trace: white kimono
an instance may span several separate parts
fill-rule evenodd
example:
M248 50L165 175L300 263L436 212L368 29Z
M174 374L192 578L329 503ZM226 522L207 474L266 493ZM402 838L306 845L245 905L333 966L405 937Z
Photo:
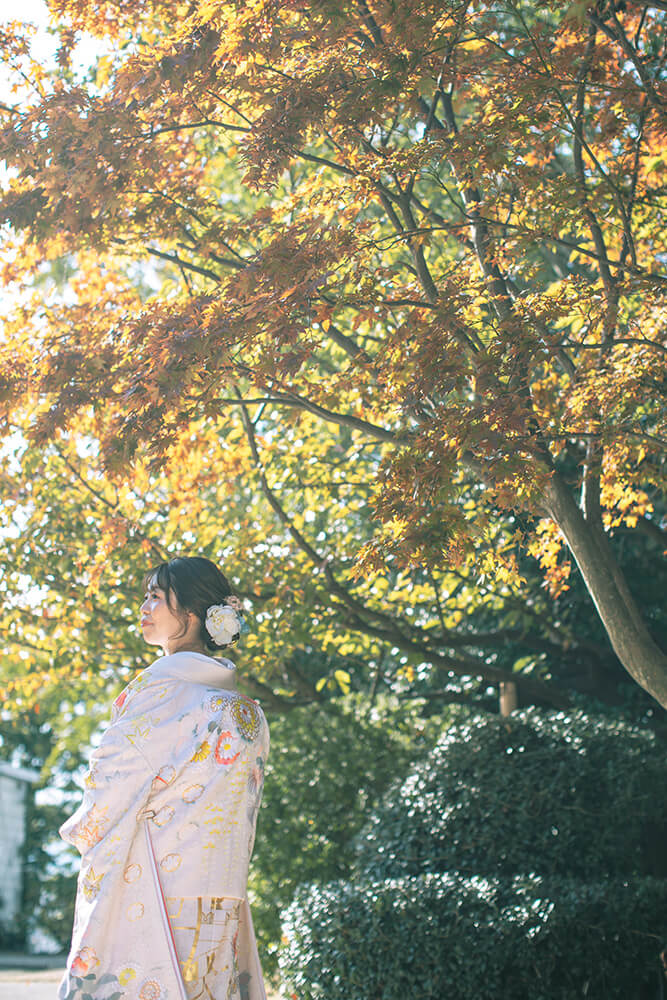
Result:
M259 704L235 691L235 672L230 661L184 650L155 660L128 685L114 703L110 725L91 755L82 804L60 829L61 838L76 846L82 855L71 950L58 996L61 1000L190 1000L197 997L219 1000L266 1000L246 891L246 884L269 745L268 725Z

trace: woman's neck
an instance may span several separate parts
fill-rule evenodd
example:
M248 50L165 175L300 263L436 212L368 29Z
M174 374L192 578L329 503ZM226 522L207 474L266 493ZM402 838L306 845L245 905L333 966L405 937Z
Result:
M209 656L212 654L201 645L190 643L191 644L185 643L181 645L175 644L177 645L167 644L163 649L165 655L171 655L178 652L191 652Z

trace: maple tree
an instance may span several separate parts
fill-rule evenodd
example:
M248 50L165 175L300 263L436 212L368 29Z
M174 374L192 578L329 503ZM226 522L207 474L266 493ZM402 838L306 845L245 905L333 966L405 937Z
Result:
M9 227L1 261L3 282L22 291L0 343L0 400L7 429L20 427L34 456L66 452L99 456L86 488L98 488L111 511L87 567L77 569L93 594L110 562L127 546L132 505L151 554L152 503L197 519L197 503L217 503L251 548L268 545L273 563L269 586L254 596L291 619L283 645L318 632L317 603L337 655L379 656L384 647L404 653L406 669L428 662L448 676L478 676L490 684L516 679L527 698L559 703L558 691L535 674L496 666L488 649L508 644L507 631L472 631L466 609L481 574L494 576L494 601L521 601L523 551L540 560L554 600L568 588L571 552L621 664L641 686L667 705L667 661L634 597L615 548L614 534L642 535L654 565L664 549L664 250L665 14L660 5L383 2L96 2L51 0L61 39L56 71L35 62L24 27L5 28L0 44L16 81L16 100L2 109L0 148L11 171L0 199L0 216ZM108 50L82 80L70 60L80 30L104 39ZM208 509L192 539L214 551L216 526ZM175 517L167 535L172 548L183 525Z

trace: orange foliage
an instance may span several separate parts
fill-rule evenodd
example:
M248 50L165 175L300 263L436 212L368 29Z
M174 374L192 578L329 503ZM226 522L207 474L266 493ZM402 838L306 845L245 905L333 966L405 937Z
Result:
M444 1L375 2L202 0L194 4L149 0L52 0L62 43L57 71L35 66L21 30L0 34L0 50L15 74L17 101L0 111L0 143L10 171L0 198L0 217L13 231L0 263L2 281L24 292L0 341L0 414L6 423L26 408L35 415L27 434L36 445L77 431L91 419L107 474L121 484L135 465L155 474L177 460L187 469L187 440L200 421L235 412L246 398L246 414L309 412L335 437L342 429L376 456L370 501L378 529L358 550L358 578L388 565L461 565L476 551L495 512L522 514L554 595L567 587L569 563L558 560L559 533L544 500L556 472L579 499L584 480L596 485L608 529L653 517L664 494L665 274L664 148L667 88L659 73L665 12L641 3L564 5ZM83 30L111 44L85 82L67 70L72 47ZM97 566L125 540L125 525L111 518L104 530ZM260 448L228 456L230 476L262 468ZM66 296L47 284L55 266L66 266ZM475 511L465 510L465 500L476 483L481 489Z

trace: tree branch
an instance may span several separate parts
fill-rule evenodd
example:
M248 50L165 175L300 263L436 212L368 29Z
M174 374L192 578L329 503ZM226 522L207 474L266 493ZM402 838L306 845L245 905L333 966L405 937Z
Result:
M592 65L596 42L596 31L592 25L582 65L577 78L577 91L575 107L573 159L583 208L597 253L600 272L606 292L608 307L605 322L605 332L610 335L615 325L617 297L614 278L610 271L606 245L600 225L590 205L582 153L582 148L585 141L583 120L585 104L586 81Z
M119 505L113 503L91 485L64 454L58 444L54 442L54 447L64 464L89 493L95 497L98 501L123 518L131 528L134 535L138 538L149 543L158 558L162 561L167 560L167 555L160 545L136 526L136 522L133 521L120 511Z
M148 140L165 133L188 130L204 126L212 125L218 128L222 128L229 131L249 133L251 128L236 125L211 119L207 119L193 123L180 123L155 129L151 129L145 133L138 133L136 139Z
M481 658L465 657L454 657L439 653L430 648L424 648L395 629L386 629L366 623L362 623L362 630L367 634L371 634L407 652L418 655L423 660L458 676L478 676L492 683L509 682L514 683L531 698L536 698L554 706L564 708L570 705L570 697L553 684L524 676L519 673L502 670L485 663Z
M326 421L343 426L349 426L367 433L375 439L390 443L397 444L408 440L408 436L392 431L369 422L350 414L341 414L327 409L290 391L273 392L271 399L278 403L282 402L295 407L306 410Z
M211 279L218 284L222 281L221 276L210 270L185 261L176 254L169 254L150 247L144 247L149 254L176 264L179 268L183 268ZM233 266L238 267L237 262L231 262ZM115 238L111 242L119 242Z
M399 692L396 697L400 700L416 700L437 701L443 704L460 704L482 711L488 711L497 714L498 710L498 699L497 695L482 697L451 691L447 689L431 689L433 690Z
M281 712L323 700L315 694L311 697L290 697L277 694L270 685L262 681L252 672L244 670L242 676L244 686L249 685L256 696L262 699L263 704L268 704L272 709Z
M647 99L654 109L663 120L667 119L667 111L663 102L655 89L643 63L636 50L628 38L617 16L612 2L611 6L612 10L613 29L596 15L593 10L588 12L589 18L593 24L613 41L620 45L626 57L632 64L643 85ZM661 3L650 3L646 6L660 7Z

